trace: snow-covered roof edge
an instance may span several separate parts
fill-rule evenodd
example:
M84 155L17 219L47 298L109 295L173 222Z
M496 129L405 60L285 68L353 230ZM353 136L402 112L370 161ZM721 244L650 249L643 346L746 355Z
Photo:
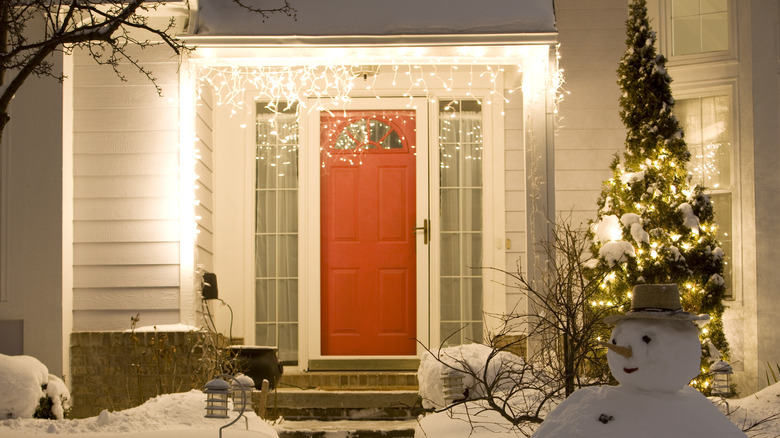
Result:
M470 40L491 41L500 36L512 35L514 39L532 39L556 33L553 0L486 0L478 3L471 0L290 0L291 5L297 10L295 18L282 14L274 14L264 20L261 15L244 10L232 0L199 0L190 36L201 37L232 37L264 40L268 44L296 41L300 44L316 44L355 41L365 44L394 40L399 42L432 39L439 42L449 40L466 41ZM270 8L279 0L242 0L250 5Z

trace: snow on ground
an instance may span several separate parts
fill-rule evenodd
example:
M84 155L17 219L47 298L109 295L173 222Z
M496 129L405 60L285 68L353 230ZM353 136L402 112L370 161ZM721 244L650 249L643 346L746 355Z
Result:
M90 438L199 438L203 437L216 438L219 429L237 417L238 413L230 411L230 419L205 418L206 395L202 391L193 390L185 393L168 394L155 397L140 406L117 412L102 411L98 416L84 419L46 420L27 418L20 418L0 420L0 438L22 438L39 435L65 435L69 437ZM247 420L242 419L223 432L223 438L272 438L278 436L273 427L252 412L244 414Z
M417 438L450 437L493 438L500 435L507 436L525 436L519 431L511 428L511 424L493 411L484 411L478 402L471 402L466 405L458 407L451 412L443 412L427 415L419 421L415 436ZM739 399L728 399L728 418L742 430L758 421L770 419L746 432L747 437L776 437L780 435L780 383L777 383L755 394ZM636 431L630 425L626 425L625 433L621 436L636 436ZM718 399L711 400L726 414L726 406ZM536 429L539 425L528 425L526 430L530 432ZM651 416L658 413L645 413ZM660 421L664 419L655 417Z

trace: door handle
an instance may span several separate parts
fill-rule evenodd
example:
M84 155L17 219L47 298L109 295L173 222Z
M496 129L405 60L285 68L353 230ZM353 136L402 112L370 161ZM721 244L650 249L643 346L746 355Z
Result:
M417 232L417 230L423 230L424 244L428 245L430 238L430 224L428 219L424 219L422 227L418 227L414 228L413 233L413 234Z

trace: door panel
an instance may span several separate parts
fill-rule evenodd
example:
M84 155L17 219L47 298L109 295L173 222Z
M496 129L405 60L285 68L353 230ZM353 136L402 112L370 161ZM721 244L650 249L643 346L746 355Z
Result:
M416 240L414 232L416 216L415 130L414 111L345 111L337 115L323 114L321 135L322 155L321 180L321 289L321 355L414 355L416 351Z

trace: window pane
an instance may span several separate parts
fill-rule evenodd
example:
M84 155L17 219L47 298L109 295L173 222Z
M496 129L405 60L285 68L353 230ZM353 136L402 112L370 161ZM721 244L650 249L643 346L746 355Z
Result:
M728 0L701 0L701 13L706 14L716 12L725 12L728 8L727 4Z
M459 183L460 165L460 151L458 146L454 144L442 144L440 147L440 187L458 187Z
M257 324L255 334L255 341L256 345L263 346L277 346L276 333L276 326L271 324Z
M672 0L672 13L673 17L679 17L695 15L699 14L699 0Z
M441 286L441 317L442 321L459 321L461 318L460 279L442 279Z
M294 234L290 235L279 235L277 240L279 248L277 263L277 277L297 277L298 257L298 236Z
M470 313L464 315L464 319L475 321L482 321L482 303L483 299L482 288L482 278L477 278L473 279L464 280L463 297L463 308L467 310ZM475 274L480 272L475 270Z
M460 230L460 212L461 208L460 203L460 191L457 189L441 189L441 231L456 231Z
M463 343L462 334L463 336L462 329L464 324L457 322L442 322L440 328L441 326L441 341L444 347L459 345Z
M482 231L482 211L481 207L482 203L482 189L465 189L462 191L463 195L463 231Z
M257 322L275 322L277 318L276 305L276 280L256 280L256 298L255 303L256 311L255 315Z
M672 23L673 29L673 55L683 55L697 53L701 53L701 40L700 21L698 16L686 18L675 18Z
M298 280L278 280L278 320L285 322L298 322Z
M460 244L460 235L456 233L447 233L441 235L441 276L456 276L460 275L461 269Z
M274 277L277 275L276 266L277 255L276 254L276 235L260 235L256 237L256 277Z
M298 324L279 324L278 328L279 334L278 349L279 347L279 358L282 363L286 365L290 365L297 364L298 359L297 355L298 351Z
M276 232L276 191L261 190L256 191L256 233L271 233Z
M701 19L701 30L702 52L722 51L728 49L728 21L727 12L703 15Z

